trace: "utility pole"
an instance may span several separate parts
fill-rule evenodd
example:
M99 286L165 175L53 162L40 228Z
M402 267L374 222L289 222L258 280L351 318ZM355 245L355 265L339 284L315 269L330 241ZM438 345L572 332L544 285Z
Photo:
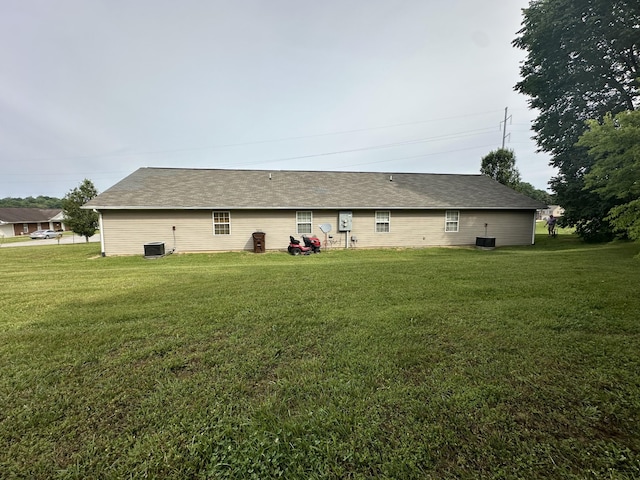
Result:
M503 126L502 145L501 149L504 149L505 145L505 140L510 137L510 132L508 135L506 132L506 128L507 120L510 120L510 123L512 123L512 117L511 115L507 116L508 111L508 107L505 107L504 121L500 122Z

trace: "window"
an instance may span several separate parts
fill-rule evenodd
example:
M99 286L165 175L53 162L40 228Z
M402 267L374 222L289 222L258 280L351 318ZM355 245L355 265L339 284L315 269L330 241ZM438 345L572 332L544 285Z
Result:
M375 233L386 233L390 232L390 211L375 211Z
M446 211L445 216L445 232L459 232L459 211Z
M227 211L214 211L213 213L214 235L230 235L230 213Z
M300 211L296 213L296 226L298 234L308 234L312 233L312 211Z

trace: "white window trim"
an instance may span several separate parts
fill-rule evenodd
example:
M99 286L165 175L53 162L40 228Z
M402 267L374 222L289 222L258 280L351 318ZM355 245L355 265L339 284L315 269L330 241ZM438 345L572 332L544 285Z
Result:
M313 212L310 210L306 210L302 211L296 211L296 234L311 234L313 231ZM300 222L299 218L299 214L303 214L309 214L309 221ZM300 225L304 225L309 227L309 231L300 231Z
M214 236L223 235L230 235L231 233L231 220L230 211L212 211L213 230L213 234ZM216 214L216 213L221 214L219 213L226 214L228 218L228 222L216 222L215 218ZM216 233L216 225L227 225L228 227L229 233Z
M445 233L458 233L459 231L460 219L460 211L458 210L447 210L446 212L445 210L444 229ZM455 213L456 215L456 220L450 220L448 215L450 214L448 213ZM447 228L449 224L455 224L455 230L450 230Z
M374 221L375 219L374 226L374 232L380 234L386 234L391 233L391 211L389 210L376 210L378 211L375 211ZM381 221L378 218L378 213L386 213L389 220ZM378 231L378 225L381 225L384 224L388 225L388 230L386 231Z

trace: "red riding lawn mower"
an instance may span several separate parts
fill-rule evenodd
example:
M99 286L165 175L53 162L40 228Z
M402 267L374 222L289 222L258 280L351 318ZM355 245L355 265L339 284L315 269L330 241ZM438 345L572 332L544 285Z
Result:
M308 255L312 253L320 253L321 242L318 238L314 236L310 237L303 235L302 238L305 245L301 245L299 240L296 239L292 236L290 236L290 243L288 247L288 252L292 255Z

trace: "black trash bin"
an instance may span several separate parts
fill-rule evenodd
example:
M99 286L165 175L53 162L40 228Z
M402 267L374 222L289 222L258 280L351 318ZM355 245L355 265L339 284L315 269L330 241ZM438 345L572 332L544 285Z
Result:
M253 236L253 249L254 253L264 253L265 251L265 238L266 234L263 232L255 232L251 235Z

